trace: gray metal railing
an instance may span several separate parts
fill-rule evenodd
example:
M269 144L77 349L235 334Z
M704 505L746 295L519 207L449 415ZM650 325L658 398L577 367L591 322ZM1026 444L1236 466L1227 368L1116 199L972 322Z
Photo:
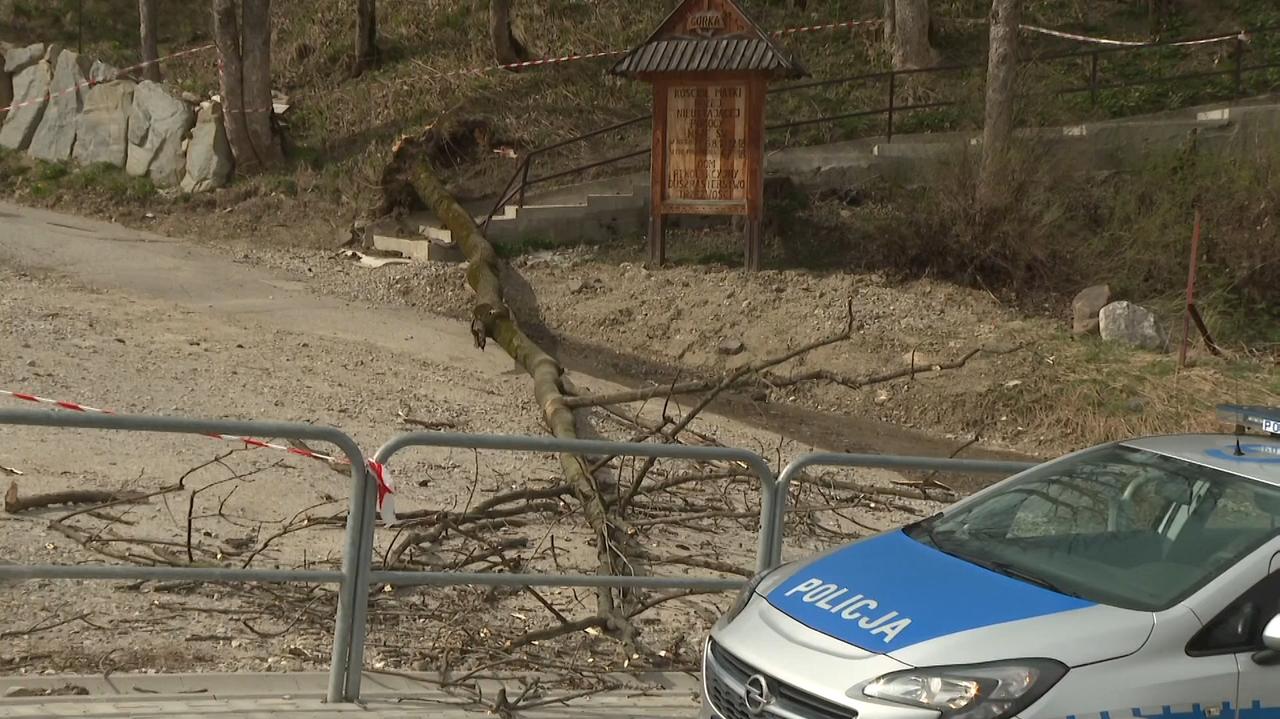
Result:
M553 586L731 590L744 584L740 579L708 577L615 576L577 574L375 571L373 567L377 485L367 470L363 452L349 436L337 429L296 423L227 421L28 410L0 410L0 425L12 425L204 435L224 435L305 439L333 443L347 457L352 466L349 506L340 571L192 567L0 565L0 579L185 580L212 582L298 582L339 585L328 693L329 702L353 702L359 700L366 638L369 590L372 585L421 586L479 585L524 587ZM781 562L789 485L800 472L815 466L1003 474L1017 473L1035 465L1025 463L901 456L810 453L793 460L776 478L770 465L757 453L735 448L492 435L420 432L397 436L379 449L373 460L385 465L406 447L425 447L534 452L740 462L759 479L762 499L755 571L770 569Z
M647 444L592 440L567 440L549 437L512 436L421 432L398 436L380 448L373 460L386 466L395 455L408 447L459 448L510 451L571 453L580 455L613 456L740 462L746 465L761 483L761 516L757 549L756 572L769 568L770 548L779 540L774 536L781 516L774 506L777 497L773 470L763 458L753 452L734 448L664 444ZM732 589L742 584L740 580L716 578L533 574L462 574L455 572L432 572L381 571L365 573L358 581L404 585L442 585L475 584L515 586L568 586L699 589ZM357 602L355 618L357 631L362 630L367 609L367 592ZM361 672L351 671L347 677L347 695L359 696ZM353 655L363 646L364 636L352 638ZM367 526L368 542L372 545L372 526Z
M359 447L348 435L336 429L296 423L228 421L29 410L0 410L0 425L12 425L204 435L266 436L329 442L338 447L351 464L349 507L340 572L233 568L170 568L121 566L0 566L0 578L41 579L195 580L209 582L299 582L339 584L340 588L328 690L329 702L354 701L355 697L344 695L343 688L352 660L350 645L356 606L356 588L362 586L357 579L368 564L368 555L358 552L366 518L372 523L372 512L359 511L376 491L376 485L368 480L365 460Z
M776 513L772 523L776 527L775 542L769 553L769 566L776 566L781 563L783 544L783 518L786 511L790 485L797 475L810 467L875 468L883 469L1013 475L1034 467L1035 463L909 456L830 453L816 452L803 455L790 462L779 475L775 485L775 491L778 495L772 503Z

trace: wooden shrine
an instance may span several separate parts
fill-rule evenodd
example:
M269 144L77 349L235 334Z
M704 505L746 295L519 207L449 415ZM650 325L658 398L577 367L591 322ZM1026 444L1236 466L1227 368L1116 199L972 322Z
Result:
M646 42L630 52L611 69L612 74L640 79L653 85L653 127L651 173L652 200L649 230L649 266L660 267L665 259L665 217L673 214L745 216L745 256L747 270L759 270L764 196L764 125L767 85L772 80L803 76L804 72L731 0L683 0Z

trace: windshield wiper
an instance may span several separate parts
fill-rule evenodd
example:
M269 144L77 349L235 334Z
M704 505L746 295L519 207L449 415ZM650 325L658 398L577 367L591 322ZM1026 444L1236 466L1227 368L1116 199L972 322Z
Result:
M1021 570L1006 562L991 560L977 560L970 558L973 562L998 573L1033 584L1057 593L1077 598L1084 598L1077 593L1065 589L1053 582L1042 577Z
M943 513L938 513L906 526L906 530L921 530L930 544L939 551L956 558L982 567L994 572L1030 583L1060 594L1077 598L1084 598L1077 593L1065 589L1053 582L1044 578L1024 571L1007 562L976 557L968 553L959 551L949 546L944 546L934 526Z

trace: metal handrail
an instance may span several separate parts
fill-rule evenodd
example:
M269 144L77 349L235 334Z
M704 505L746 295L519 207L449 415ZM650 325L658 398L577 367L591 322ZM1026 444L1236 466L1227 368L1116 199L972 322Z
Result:
M1095 105L1100 91L1180 81L1191 81L1234 74L1236 78L1235 97L1243 97L1243 75L1280 67L1280 63L1246 65L1243 60L1249 44L1244 38L1271 34L1280 31L1280 23L1233 32L1158 41L1143 44L1069 51L1024 57L1019 62L1035 64L1079 58L1091 58L1089 86L1064 88L1046 94L1067 95L1089 92ZM1102 84L1098 83L1099 61L1103 56L1182 46L1191 43L1217 40L1228 41L1235 38L1234 67L1228 70L1192 73L1140 80ZM796 83L769 89L770 95L859 82L889 80L888 104L877 110L865 110L805 119L769 126L767 131L832 122L851 118L886 115L885 136L892 142L895 114L958 105L957 101L943 101L902 106L895 104L897 79L904 77L979 69L984 63L954 63L921 68L890 70ZM513 199L523 208L526 190L536 185L649 154L649 148L574 167L548 175L529 178L534 158L650 119L652 115L645 115L564 140L529 152L513 174L484 221L484 228Z
M0 579L183 580L214 582L299 582L340 585L328 690L329 702L356 702L360 696L370 586L377 584L404 586L480 585L521 587L550 586L731 590L742 586L742 579L714 577L609 576L580 574L490 573L373 570L376 489L359 448L349 436L337 429L297 423L227 421L28 410L0 410L0 425L14 425L212 435L287 437L334 443L352 465L350 500L340 571L265 569L221 567L156 567L99 565L49 566L0 565ZM573 453L577 454L742 462L761 482L760 524L755 570L762 571L780 564L790 482L802 471L813 466L865 467L1006 474L1019 472L1036 465L1014 462L819 453L806 454L792 461L776 478L768 462L754 452L738 448L490 435L421 432L397 436L378 450L374 460L385 465L405 447L427 447Z
M774 488L778 495L772 503L776 514L773 521L777 528L774 545L770 549L769 566L778 566L781 562L784 530L783 519L787 506L790 484L798 474L811 467L819 466L853 468L870 468L946 472L960 472L1005 475L1019 474L1038 465L1033 463L991 460L983 460L906 456L815 452L803 455L791 461L779 474Z
M549 437L486 435L434 432L417 432L397 436L377 450L373 461L386 466L398 452L409 447L425 447L512 451L570 453L584 455L735 461L745 464L761 482L761 526L758 540L756 570L767 569L770 549L776 541L773 535L777 527L773 470L761 456L747 450L723 447L631 443L599 440L572 440ZM726 589L741 584L735 580L574 575L504 575L464 574L453 572L372 572L369 562L364 562L356 582L366 588L375 581L397 584L444 585L474 583L526 586L563 583L574 586L649 586ZM359 662L363 652L368 596L366 591L357 595L353 616L357 631L351 642L351 654L356 665L346 674L345 695L359 696L362 675ZM373 509L370 505L362 543L373 546ZM366 559L372 556L367 551L360 556Z
M327 697L330 702L353 701L358 697L345 694L343 690L353 658L350 650L355 634L363 635L363 628L354 627L357 604L358 579L372 549L371 543L361 552L366 519L371 533L377 484L369 480L362 452L353 439L337 429L298 423L235 421L28 410L0 410L0 425L9 425L207 435L264 436L329 442L339 448L351 464L351 479L348 516L340 572L236 568L173 568L118 566L0 566L0 578L37 579L123 579L131 580L186 579L213 582L239 582L243 581L335 583L340 585Z

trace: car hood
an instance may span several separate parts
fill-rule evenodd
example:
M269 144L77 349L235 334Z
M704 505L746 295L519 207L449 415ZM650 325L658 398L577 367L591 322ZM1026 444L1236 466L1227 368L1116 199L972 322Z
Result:
M1074 667L1127 655L1139 650L1154 630L1154 614L1108 606L1063 594L998 573L944 553L912 539L901 531L893 531L855 543L792 568L783 579L772 578L762 592L772 607L811 629L870 652L885 654L912 666L968 663L1030 657L1052 658Z

